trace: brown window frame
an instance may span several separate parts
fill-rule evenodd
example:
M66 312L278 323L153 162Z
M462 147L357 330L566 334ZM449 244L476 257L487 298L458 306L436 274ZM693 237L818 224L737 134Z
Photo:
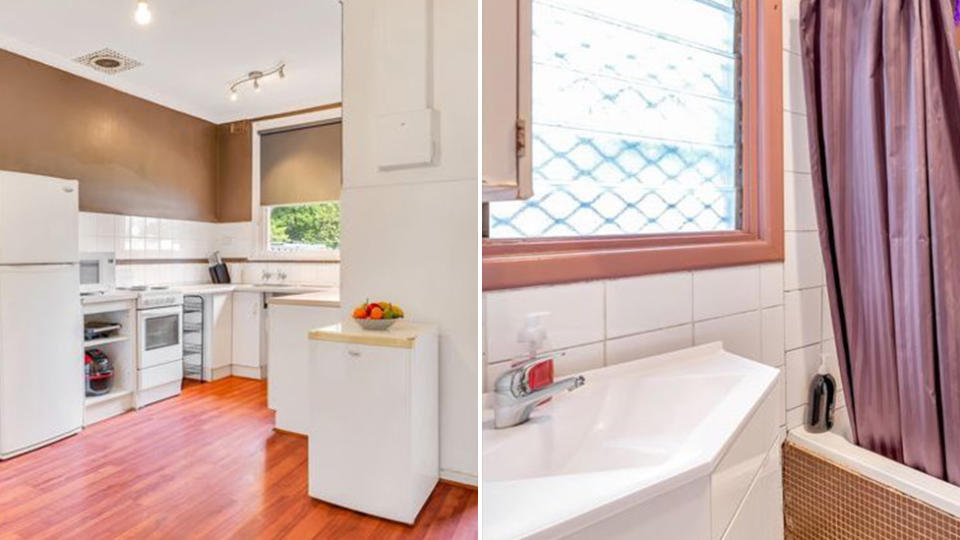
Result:
M698 269L783 260L783 182L782 9L780 0L741 0L741 67L742 213L740 229L736 231L593 237L510 239L482 239L483 290L491 290Z

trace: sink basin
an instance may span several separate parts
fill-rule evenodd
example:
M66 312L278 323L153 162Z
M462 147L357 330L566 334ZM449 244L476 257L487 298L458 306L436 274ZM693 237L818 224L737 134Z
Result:
M711 474L731 439L776 382L777 369L725 352L719 342L585 372L586 384L575 391L559 395L533 412L528 423L505 429L494 429L491 411L485 411L482 433L484 536L489 538L560 537L620 509L648 500Z

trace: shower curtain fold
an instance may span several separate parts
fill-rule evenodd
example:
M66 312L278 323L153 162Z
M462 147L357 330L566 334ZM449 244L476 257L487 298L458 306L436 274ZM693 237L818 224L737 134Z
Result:
M942 0L802 0L800 21L813 187L843 389L856 442L866 448L960 486L960 81L953 35L953 6Z

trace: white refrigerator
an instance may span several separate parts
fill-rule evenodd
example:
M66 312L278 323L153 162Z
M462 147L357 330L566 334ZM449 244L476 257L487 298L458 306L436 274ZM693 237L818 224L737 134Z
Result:
M6 459L50 443L81 430L84 404L83 323L79 292L78 253L78 185L76 181L19 173L0 171L0 459Z

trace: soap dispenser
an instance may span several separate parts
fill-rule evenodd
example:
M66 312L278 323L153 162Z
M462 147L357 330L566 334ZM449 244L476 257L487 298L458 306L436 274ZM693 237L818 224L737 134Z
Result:
M533 312L526 314L524 325L521 329L518 336L518 342L527 344L528 359L536 358L540 351L545 350L547 341L547 331L543 321L551 313L547 312ZM528 389L533 390L548 386L554 382L554 363L552 358L548 358L531 366L527 373Z
M811 382L808 409L807 430L814 433L821 433L830 430L833 425L833 415L834 411L836 383L833 377L827 372L826 363L827 354L821 356L821 362L817 374Z

